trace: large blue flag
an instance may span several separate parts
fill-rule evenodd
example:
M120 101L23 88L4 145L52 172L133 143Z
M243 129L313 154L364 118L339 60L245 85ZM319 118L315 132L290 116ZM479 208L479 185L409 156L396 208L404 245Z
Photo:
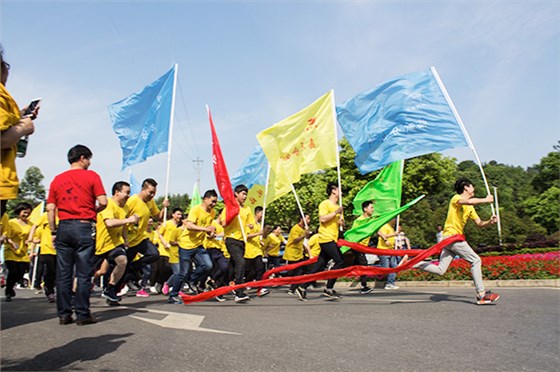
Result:
M431 69L400 76L383 83L369 91L357 95L336 108L338 121L350 144L356 152L355 162L361 173L365 174L384 167L392 162L457 147L467 147L468 143Z
M165 74L139 92L133 94L109 106L109 112L114 131L118 135L123 153L122 169L134 164L143 162L150 156L168 151L169 130L170 124L175 68L175 66Z
M266 176L268 168L268 161L260 145L257 145L249 157L245 159L245 160L233 176L231 180L231 183L234 187L238 185L243 184L250 189L256 184L265 186L266 182Z

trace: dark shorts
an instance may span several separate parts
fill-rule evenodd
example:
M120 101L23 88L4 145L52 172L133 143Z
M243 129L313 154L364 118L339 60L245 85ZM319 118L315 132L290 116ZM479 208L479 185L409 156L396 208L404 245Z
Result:
M104 260L106 259L111 265L115 265L115 259L120 256L126 256L126 251L123 245L116 247L113 249L100 255L95 255L95 263L94 268L99 268Z

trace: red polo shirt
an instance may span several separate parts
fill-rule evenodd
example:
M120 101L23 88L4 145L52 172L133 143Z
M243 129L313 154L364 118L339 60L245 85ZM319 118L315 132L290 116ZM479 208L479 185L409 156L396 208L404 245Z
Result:
M51 183L50 186L47 204L55 204L58 210L58 216L60 220L79 219L96 220L96 200L98 196L106 195L100 176L93 171L81 169L71 169L56 176Z

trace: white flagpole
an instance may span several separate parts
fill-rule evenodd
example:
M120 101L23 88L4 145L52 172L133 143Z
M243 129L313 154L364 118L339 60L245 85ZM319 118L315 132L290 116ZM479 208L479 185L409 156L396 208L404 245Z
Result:
M271 168L270 167L270 163L268 163L267 173L266 180L264 195L263 203L263 207L262 226L264 230L265 222L265 218L267 202L269 182L270 178L270 172Z
M307 224L303 210L300 202L293 184L290 184L296 200L301 216L304 222L304 223L306 230L309 230L308 224Z
M493 187L494 191L494 197L496 205L496 210L497 224L499 236L499 245L502 246L502 233L500 216L499 211L499 206L498 199L497 188L495 187Z
M401 179L402 181L404 170L404 165L405 161L403 158L401 165L400 173ZM396 230L397 232L400 224L400 215L397 216L396 225ZM399 209L401 205L401 201L400 199L399 202L399 207L398 205ZM402 184L401 186L401 198L402 200Z
M434 66L432 66L431 71L435 78L447 102L451 108L454 115L459 124L464 135L467 140L469 146L473 152L475 156L478 165L480 169L487 192L488 195L492 195L483 169L482 164L480 160L477 152L471 139L461 118L442 81ZM496 214L495 209L493 204L490 204L493 216Z
M342 195L341 178L340 163L340 159L338 143L337 121L335 101L334 94L334 90L330 90L332 91L331 100L332 100L333 122L334 126L335 146L337 166L338 185L339 195L339 206L342 207ZM340 226L340 232L344 229ZM343 219L343 212L342 217Z
M171 107L171 111L169 128L168 147L168 151L166 179L164 199L168 198L170 178L171 155L172 145L172 138L174 122L175 101L176 97L176 91L178 71L178 64L175 64L174 67L175 68L174 75L173 90ZM164 210L164 217L163 222L165 223L167 216L167 207Z

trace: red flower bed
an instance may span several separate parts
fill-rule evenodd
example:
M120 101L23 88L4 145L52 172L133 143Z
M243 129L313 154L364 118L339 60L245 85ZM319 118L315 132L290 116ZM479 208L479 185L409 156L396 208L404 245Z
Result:
M524 279L560 279L560 251L541 254L528 254L509 256L482 257L482 272L484 280ZM398 279L404 281L445 280L471 280L470 268L470 264L462 259L456 259L452 263L444 276L438 276L416 269L404 271L398 274Z

